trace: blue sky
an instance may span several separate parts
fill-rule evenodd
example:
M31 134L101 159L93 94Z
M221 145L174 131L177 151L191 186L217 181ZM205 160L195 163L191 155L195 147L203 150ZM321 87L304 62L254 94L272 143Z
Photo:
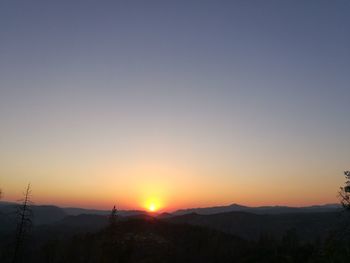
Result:
M66 200L57 199L57 184L63 189L72 189L85 180L95 182L102 178L122 183L126 190L134 187L134 181L150 181L171 193L176 191L168 188L177 177L181 178L178 188L188 191L187 185L197 184L198 193L177 205L188 205L239 202L251 204L270 203L304 204L336 201L337 188L343 181L341 172L349 167L350 127L349 89L350 71L350 2L337 1L2 1L0 5L0 120L1 124L0 151L1 160L0 179L8 199L13 199L26 181L32 181L36 188L38 201L71 204ZM109 198L122 198L111 193L105 197L102 192L96 191L96 206L104 206ZM92 185L83 185L80 195L72 195L70 200L81 203ZM153 189L143 195L163 195ZM253 188L261 188L258 194L249 192ZM234 194L237 189L247 189L244 193ZM212 194L203 194L210 192L208 186L213 186ZM171 199L172 195L165 196L158 199ZM125 200L125 207L134 206ZM282 190L288 184L288 191Z

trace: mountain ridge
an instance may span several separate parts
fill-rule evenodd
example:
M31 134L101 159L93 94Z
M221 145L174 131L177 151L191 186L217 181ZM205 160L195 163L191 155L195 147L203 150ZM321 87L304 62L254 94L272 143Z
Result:
M282 213L307 212L311 212L315 211L320 212L331 212L339 209L342 207L338 204L330 204L316 205L296 207L290 206L282 206L278 205L272 206L258 206L254 207L246 206L234 203L233 204L221 206L204 207L181 209L177 210L171 213L173 215L182 215L191 213L195 213L203 215L207 215L221 213L238 211L254 213L259 214L275 214Z
M277 206L265 206L251 207L233 203L234 204L220 206L180 209L172 212L152 213L153 217L167 217L179 216L187 214L211 215L216 214L232 212L246 212L256 214L274 214L297 213L322 212L334 212L340 210L341 206L337 204L332 204L316 205L301 207ZM36 224L49 224L62 219L67 216L90 215L99 215L106 216L110 214L110 210L89 209L70 207L61 207L53 205L32 205L33 211L36 218ZM14 215L18 204L12 202L0 201L0 212L3 214L12 216ZM119 210L118 213L121 217L126 217L142 215L149 215L148 211L140 210Z

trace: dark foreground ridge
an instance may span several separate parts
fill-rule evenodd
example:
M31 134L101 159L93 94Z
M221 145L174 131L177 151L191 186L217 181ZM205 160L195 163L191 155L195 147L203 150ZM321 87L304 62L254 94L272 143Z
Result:
M98 215L89 215L67 216L57 222L33 227L31 234L28 238L22 252L22 261L17 262L38 263L44 262L57 263L70 262L75 263L96 262L123 262L127 263L148 262L202 262L270 262L346 262L349 257L350 238L346 231L348 224L348 218L338 212L330 213L304 213L294 214L260 215L243 212L232 212L208 215L189 214L171 217L162 215L155 217L143 214L126 217L118 216L115 223L111 225L108 216ZM13 233L8 229L0 231L0 263L10 263L13 251Z
M114 227L108 226L96 231L88 231L70 232L68 227L56 226L43 226L36 228L31 237L28 245L23 253L25 257L25 262L42 262L61 263L70 262L74 263L93 262L155 262L255 262L329 262L328 258L339 259L331 262L343 262L349 256L346 247L350 245L349 240L330 239L322 242L302 242L293 229L287 230L279 240L268 236L261 236L257 241L251 241L218 231L209 228L184 224L174 224L150 217L145 217L141 219L135 218L117 222ZM6 242L6 238L2 237L0 260L4 263L11 262L11 243Z

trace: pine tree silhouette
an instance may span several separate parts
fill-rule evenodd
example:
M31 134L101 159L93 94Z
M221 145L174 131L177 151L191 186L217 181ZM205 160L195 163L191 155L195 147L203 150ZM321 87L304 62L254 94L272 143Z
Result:
M346 209L350 211L350 171L345 171L344 173L346 180L345 185L342 187L340 187L339 195L340 197L342 206Z
M31 187L29 183L24 193L24 197L21 205L19 205L17 212L17 224L15 242L14 252L13 259L13 263L16 263L21 261L21 253L23 248L24 242L27 237L32 224L32 214L31 205L32 203L30 199L31 193Z
M114 228L116 226L117 220L117 215L118 217L117 212L118 212L115 205L114 206L109 217L109 224L111 228Z

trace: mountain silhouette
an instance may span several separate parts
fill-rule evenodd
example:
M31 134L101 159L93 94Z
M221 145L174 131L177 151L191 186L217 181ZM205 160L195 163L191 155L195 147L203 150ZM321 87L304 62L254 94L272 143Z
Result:
M172 215L182 215L187 214L194 213L202 215L208 215L221 213L232 212L246 212L258 214L269 214L292 213L297 213L320 212L333 212L341 209L341 206L337 204L332 204L318 205L302 207L276 206L268 206L252 207L240 205L235 203L230 205L224 206L219 206L199 208L180 209L172 213Z

